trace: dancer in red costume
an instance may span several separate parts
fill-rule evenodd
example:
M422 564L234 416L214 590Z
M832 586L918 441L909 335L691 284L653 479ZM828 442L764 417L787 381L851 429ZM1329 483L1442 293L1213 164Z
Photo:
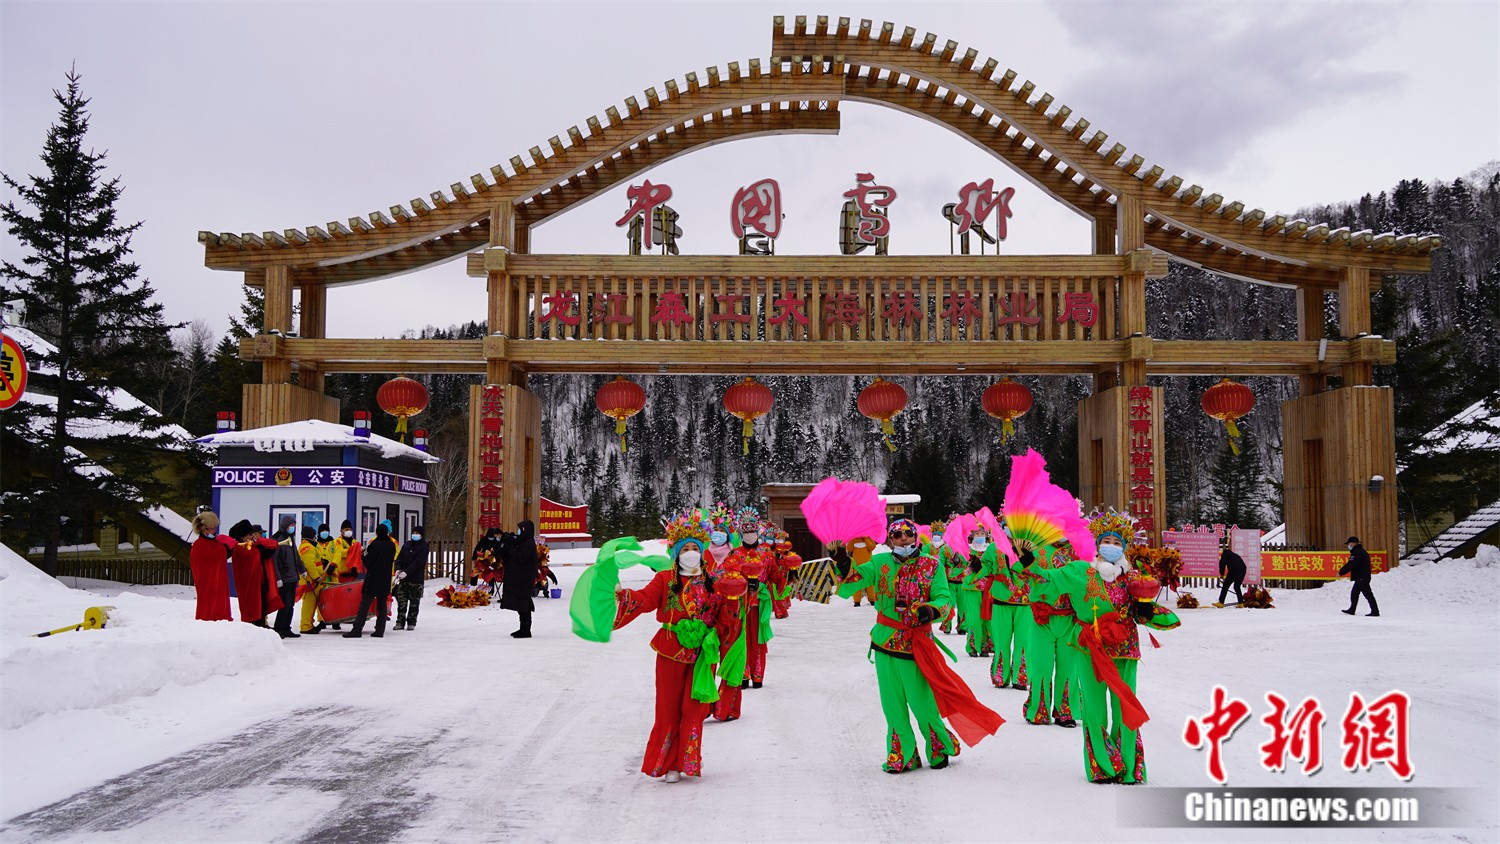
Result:
M650 611L662 625L650 644L656 653L656 696L655 719L640 770L650 777L665 777L665 782L677 782L681 775L700 776L702 772L701 750L703 723L716 697L714 665L719 659L720 643L734 640L740 624L739 601L721 594L732 590L729 581L717 582L701 569L702 552L708 538L704 525L691 514L673 520L668 527L672 566L658 573L640 590L618 590L615 630Z
M208 621L232 620L229 601L229 574L227 562L233 541L218 533L219 519L215 513L206 510L197 514L193 521L193 530L196 538L190 549L190 566L197 597L195 619Z
M740 718L742 690L746 688L759 688L763 686L767 654L767 642L772 638L771 625L772 588L785 588L784 572L775 563L775 552L771 544L760 542L761 532L767 528L756 509L746 507L736 514L735 525L740 535L741 545L731 553L720 569L722 574L740 574L748 583L742 609L743 626L741 635L745 637L746 676L738 685L726 679L720 689L720 699L714 708L715 720L731 721Z

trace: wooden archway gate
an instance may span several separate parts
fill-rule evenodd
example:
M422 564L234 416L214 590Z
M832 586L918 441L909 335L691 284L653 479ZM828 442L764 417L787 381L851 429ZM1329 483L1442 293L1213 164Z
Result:
M1132 467L1131 437L1160 432L1160 403L1144 385L1147 374L1279 374L1300 376L1303 397L1283 404L1289 541L1327 545L1346 530L1361 534L1372 547L1395 548L1395 485L1369 493L1370 475L1395 476L1390 390L1368 388L1374 364L1394 361L1394 343L1369 335L1370 285L1386 274L1427 272L1438 238L1357 232L1267 215L1152 168L1028 83L974 52L892 24L776 18L770 59L675 80L596 117L501 167L407 204L340 223L258 234L200 233L208 267L237 271L267 293L265 332L242 343L242 356L263 363L263 384L245 386L245 419L253 426L310 417L337 418L337 402L321 394L326 372L483 372L494 390L475 389L472 461L476 491L487 459L518 469L498 484L500 504L473 499L471 511L510 523L535 513L540 412L524 385L531 372L650 371L691 372L1092 373L1097 393L1080 404L1080 485L1087 500L1162 513L1161 452ZM677 155L711 144L764 134L837 132L842 99L888 106L937 122L977 144L1094 224L1094 254L1090 256L805 258L551 256L529 254L530 228ZM393 275L467 255L469 274L487 279L491 336L481 341L338 340L325 338L327 289ZM1158 341L1146 335L1145 279L1165 272L1165 255L1229 276L1298 289L1298 341ZM1100 318L1090 329L1056 320L1065 293L1092 293ZM880 319L882 305L895 295L920 304L916 316L899 324ZM1041 304L1036 324L1008 322L1010 297L1019 293ZM1336 292L1342 340L1323 340L1323 299ZM484 411L500 395L509 409L500 433L486 441ZM665 297L677 297L689 318L654 322ZM974 305L956 325L938 313L960 296ZM298 335L292 335L293 289L303 303ZM823 304L855 305L829 322ZM543 318L571 300L566 320ZM787 315L790 301L803 301L803 319ZM1134 403L1150 397L1147 427ZM1342 389L1326 390L1331 373L1342 375Z

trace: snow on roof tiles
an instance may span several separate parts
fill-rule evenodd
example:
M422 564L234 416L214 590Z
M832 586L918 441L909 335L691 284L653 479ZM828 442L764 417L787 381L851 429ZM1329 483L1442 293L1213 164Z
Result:
M352 427L321 420L306 420L252 429L220 433L198 438L197 442L209 448L250 446L261 452L309 451L318 446L344 447L349 446L378 451L387 459L405 457L427 463L438 463L440 459L428 453L374 433L364 437L355 436Z

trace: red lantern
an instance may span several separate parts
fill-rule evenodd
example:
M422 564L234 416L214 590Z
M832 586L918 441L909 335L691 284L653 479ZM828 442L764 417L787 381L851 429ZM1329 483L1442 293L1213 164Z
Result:
M377 404L387 413L397 417L396 432L399 440L404 444L408 418L419 414L425 410L429 401L429 392L420 382L403 376L392 379L381 386L376 393Z
M1006 444L1015 431L1014 421L1025 415L1032 408L1033 400L1031 391L1024 385L1013 381L1008 377L1004 377L1001 381L988 387L982 395L981 401L982 407L987 414L1002 421L1002 445Z
M1231 450L1234 455L1240 454L1239 441L1242 435L1235 421L1250 412L1255 404L1255 397L1252 391L1245 385L1232 381L1226 377L1206 391L1201 398L1201 405L1207 415L1224 423L1230 439Z
M616 432L620 438L620 445L622 452L627 451L626 430L626 420L642 410L646 401L646 393L641 386L621 376L617 376L615 380L602 386L596 394L596 407L604 414L616 420Z
M857 399L857 406L860 413L866 417L880 422L883 435L883 442L889 450L896 451L892 438L895 433L892 422L893 418L905 409L908 399L907 392L898 384L876 377L873 383L862 390Z
M748 375L744 380L728 389L723 398L723 404L730 414L742 420L743 455L749 455L749 442L754 434L753 422L770 411L774 402L774 397L769 388Z

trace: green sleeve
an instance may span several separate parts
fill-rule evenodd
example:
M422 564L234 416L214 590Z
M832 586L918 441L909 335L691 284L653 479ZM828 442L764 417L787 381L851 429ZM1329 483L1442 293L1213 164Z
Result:
M1063 595L1076 595L1080 600L1086 586L1089 564L1080 560L1074 560L1059 568L1042 568L1035 564L1028 568L1028 572L1033 578L1030 595L1033 601L1045 603L1056 603Z
M1180 619L1173 611L1158 604L1153 604L1153 615L1151 619L1139 622L1145 625L1158 630L1169 630L1180 626Z
M839 597L847 598L852 597L855 593L874 585L874 560L852 567L849 574L838 584L837 593Z

